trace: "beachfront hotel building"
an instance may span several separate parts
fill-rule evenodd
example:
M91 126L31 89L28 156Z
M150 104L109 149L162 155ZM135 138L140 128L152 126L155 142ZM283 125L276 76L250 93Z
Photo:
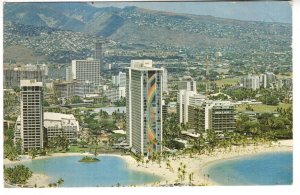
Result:
M126 99L127 141L133 152L142 155L151 155L152 152L161 152L162 150L162 96L162 69L152 67L152 60L131 60L131 66L127 69L126 92Z
M35 80L20 80L21 94L20 102L21 108L21 131L20 135L22 142L22 150L27 151L32 148L43 148L44 141L43 118L43 109L42 105L43 97L43 83Z
M100 62L99 60L95 60L91 58L86 59L88 60L72 60L71 71L71 73L70 72L69 70L68 75L69 73L68 79L71 75L72 80L75 80L81 83L83 83L87 82L92 83L95 85L99 85L100 83Z
M67 139L71 142L77 140L79 131L79 123L76 119L73 114L66 114L50 112L44 112L43 118L44 132L44 138L47 138L48 141L58 136L59 135L65 135ZM21 138L21 116L18 116L15 126L14 139L15 144L18 140L22 139Z
M188 123L189 127L192 128L196 129L200 131L205 131L209 129L211 129L216 132L219 133L228 132L232 132L236 129L236 125L235 116L236 115L234 105L229 101L215 101L207 100L205 101L200 102L202 103L194 104L190 105L188 110L189 114L189 118Z

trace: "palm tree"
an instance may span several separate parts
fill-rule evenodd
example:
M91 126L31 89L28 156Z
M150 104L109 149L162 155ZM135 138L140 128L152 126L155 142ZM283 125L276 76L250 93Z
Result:
M141 161L139 157L137 159L136 157L137 164L137 168L139 165L140 160Z
M64 182L64 181L61 177L57 182L57 186L59 186L63 184Z
M193 179L193 173L192 171L189 175L189 183L191 186Z
M179 181L182 181L181 170L182 170L181 167L182 166L178 167L177 172L177 176Z
M185 174L187 173L186 170L186 165L184 164L182 164L182 179L185 180Z
M147 159L146 162L146 168L149 168L147 166L149 162L149 159Z
M38 152L36 148L31 148L28 152L28 153L31 157L33 159L37 156Z

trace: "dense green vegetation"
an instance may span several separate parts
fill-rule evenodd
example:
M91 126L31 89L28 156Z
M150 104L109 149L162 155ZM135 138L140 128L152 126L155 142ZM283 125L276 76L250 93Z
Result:
M70 144L68 140L66 135L63 132L63 130L61 130L61 134L56 137L53 138L48 140L46 146L47 149L51 151L54 151L67 152Z
M8 129L4 129L4 157L8 158L8 159L13 161L18 160L18 156L21 155L22 151L21 150L21 143L20 139L15 145L13 141L14 139L14 130L11 128Z
M13 167L4 168L4 177L7 182L13 184L25 184L28 179L32 176L32 172L29 168L24 166L25 165L17 165Z
M199 152L212 151L218 148L229 148L233 145L241 145L263 143L274 141L281 139L293 139L293 117L292 106L285 108L281 107L277 107L276 111L277 111L279 116L274 116L273 114L265 112L258 115L254 118L244 114L239 115L236 124L236 131L232 132L228 132L218 133L210 129L205 131L202 129L196 129L196 132L200 134L200 137L196 138L188 138L188 144L192 145L192 149ZM164 130L163 135L164 139L163 144L167 147L173 149L183 149L184 147L183 143L174 142L174 138L178 138L187 139L179 132L188 128L184 125L177 126L176 115L171 115L166 119L164 121L163 126Z

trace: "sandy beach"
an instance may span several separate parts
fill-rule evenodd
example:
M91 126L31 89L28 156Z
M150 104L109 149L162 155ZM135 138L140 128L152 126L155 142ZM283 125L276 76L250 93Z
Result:
M292 151L293 149L293 140L283 140L278 142L270 144L263 145L261 144L257 146L251 145L243 147L244 146L232 146L230 151L229 149L226 150L222 149L216 150L212 153L210 155L206 154L199 155L194 153L191 157L189 154L177 156L174 158L169 156L170 165L169 169L166 164L167 160L162 160L160 165L156 162L150 161L146 166L146 163L137 162L134 158L128 155L106 154L101 154L98 156L116 156L121 158L125 161L128 168L133 170L155 175L161 178L160 182L155 183L147 184L141 186L153 186L166 185L171 184L178 183L178 168L182 162L186 167L186 173L185 178L182 183L189 184L189 174L193 172L193 176L192 183L195 185L219 185L203 176L206 174L206 168L212 163L224 160L246 156L263 153L271 152ZM34 187L36 183L36 187L47 187L49 183L49 178L47 175L34 173L32 177L28 180L27 186ZM48 156L35 157L37 159L41 159L55 157L66 156L83 155L81 156L89 155L93 155L88 153L55 153ZM27 161L31 161L32 159L23 157L21 161L14 162L4 159L4 165L18 163Z
M139 163L139 166L136 160L129 156L121 156L127 163L128 167L134 170L156 175L162 178L159 183L151 184L146 184L143 186L156 186L161 185L178 183L177 169L180 167L180 163L186 164L186 174L185 179L182 183L189 184L189 174L193 172L193 178L192 183L195 185L219 185L206 177L204 179L204 174L207 174L206 167L212 163L224 160L257 154L264 153L272 152L293 151L293 140L285 140L277 142L270 145L262 145L254 146L252 145L244 147L240 146L233 146L230 152L228 148L225 152L225 150L218 150L209 155L205 154L199 155L193 155L191 158L189 155L185 155L177 157L175 159L171 157L169 158L171 167L174 171L169 170L166 165L166 161L162 161L160 166L157 162L152 163L150 160L146 168L146 164Z

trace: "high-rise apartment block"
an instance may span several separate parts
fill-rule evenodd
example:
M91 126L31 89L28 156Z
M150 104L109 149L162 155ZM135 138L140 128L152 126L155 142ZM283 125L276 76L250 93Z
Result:
M112 76L112 84L115 86L122 87L126 87L126 73L122 72L119 72L119 74L114 76Z
M98 40L95 44L95 59L101 61L102 59L102 47L103 43L99 41Z
M241 79L241 83L244 88L251 89L255 90L260 88L260 80L259 76L249 75L245 77L242 77Z
M265 74L261 74L260 77L260 85L264 88L274 87L276 81L276 77L274 73L270 72L266 72Z
M168 72L166 68L162 68L163 70L163 75L162 80L163 78L162 84L162 88L163 92L167 93L168 95Z
M20 80L21 94L21 132L22 148L25 152L32 148L43 148L44 141L43 118L43 109L42 105L43 97L43 82L36 82L36 80Z
M127 141L133 152L143 155L151 155L152 152L161 152L162 150L162 96L162 69L152 67L152 60L132 60L127 72L126 104L127 108L126 110L127 130Z
M193 91L181 90L180 90L177 95L177 103L176 107L177 111L177 117L178 123L187 123L188 119L188 112L189 98L197 93Z

